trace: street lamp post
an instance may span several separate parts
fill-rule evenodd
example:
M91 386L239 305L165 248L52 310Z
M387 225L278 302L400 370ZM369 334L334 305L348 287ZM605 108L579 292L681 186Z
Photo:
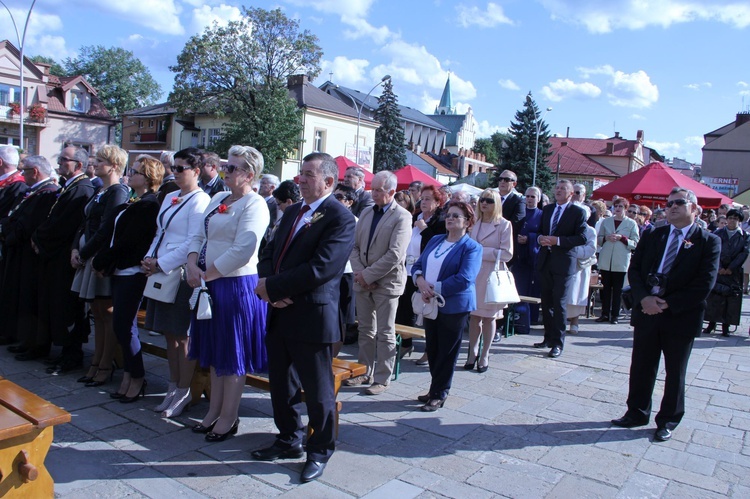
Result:
M25 38L31 14L37 0L33 0L27 14L22 36L19 32L13 15L7 5L1 0L0 2L6 9L10 17L14 27L19 45L20 55L19 75L20 85L20 91L21 95L19 99L20 105L20 118L19 133L20 147L24 149L24 117L26 102L25 103L24 80L24 52Z
M391 75L385 75L368 93L358 111L357 116L356 142L355 146L356 153L356 163L359 164L359 148L360 128L361 114L367 100L373 91L379 86L385 82L391 79ZM355 107L356 110L356 104Z
M532 186L536 186L537 161L538 155L538 146L540 131L540 122L535 113L535 129L536 133L535 140L535 148L533 173ZM553 109L551 107L547 107L545 112L541 119L543 122L544 116Z

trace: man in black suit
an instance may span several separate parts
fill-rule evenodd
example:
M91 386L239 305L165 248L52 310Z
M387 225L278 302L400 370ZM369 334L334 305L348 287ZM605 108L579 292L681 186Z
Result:
M634 333L627 411L623 417L612 421L615 426L631 428L648 424L652 405L652 396L662 353L665 359L666 378L661 407L655 418L657 428L654 435L656 441L668 441L684 414L684 387L687 367L695 336L700 336L707 298L717 278L721 248L720 238L695 225L698 204L695 194L687 189L675 187L667 200L667 225L654 228L644 233L633 255L628 272L634 304L631 317Z
M270 219L268 229L269 231L275 224L279 215L280 210L279 210L277 202L273 194L274 190L279 186L280 180L276 175L270 174L264 174L259 181L258 194L265 199L269 210Z
M574 247L586 244L585 232L587 216L585 210L572 202L573 186L569 180L564 179L557 182L554 193L556 203L543 207L541 233L538 237L540 248L537 264L541 287L541 304L545 334L542 342L533 345L537 348L551 347L549 356L555 358L561 355L564 345L566 322L566 302L577 271Z
M365 190L365 175L363 170L359 167L348 167L346 170L343 183L355 189L356 195L355 203L351 207L351 212L354 216L359 218L364 209L374 205L374 201L370 193Z
M307 441L307 460L300 477L303 483L319 478L335 449L335 401L332 359L333 344L342 340L342 327L339 314L339 297L340 281L354 243L354 217L332 194L338 174L336 162L329 154L313 153L303 159L299 179L302 202L286 209L276 232L263 251L258 267L259 282L255 292L271 306L268 316L266 341L274 420L279 432L273 445L251 453L256 460L272 461L281 458L298 458L303 456L302 441L305 431L300 414L303 388L312 435Z
M503 171L498 179L498 191L501 197L502 209L502 217L511 222L513 234L513 241L516 241L519 232L522 226L526 213L525 197L516 190L517 180L517 175L513 172L509 170ZM498 344L501 340L501 332L505 323L505 319L497 319L497 324L496 331L492 341ZM515 255L508 263L510 267L514 262Z
M229 190L220 176L218 171L221 165L220 157L216 153L203 151L201 155L202 165L200 168L199 186L212 198L216 193Z
M40 310L38 332L41 340L47 340L62 348L61 354L47 370L48 374L60 374L82 367L83 355L82 345L90 334L90 325L85 317L83 302L70 290L76 270L70 265L70 249L77 231L83 220L85 206L96 190L91 181L85 174L88 157L87 151L81 148L70 146L63 149L58 159L57 170L64 182L58 197L47 218L32 235L32 247L39 256L41 273L44 277L46 285L40 288L39 299Z
M15 206L28 189L26 184L20 171L18 171L19 155L16 147L8 145L0 145L0 220L6 217L13 206Z

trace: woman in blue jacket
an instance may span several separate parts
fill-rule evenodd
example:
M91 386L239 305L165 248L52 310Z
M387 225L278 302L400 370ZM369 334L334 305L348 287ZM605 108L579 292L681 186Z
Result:
M466 328L470 312L476 308L475 281L481 266L482 246L467 235L474 219L474 211L469 204L461 202L450 202L445 220L447 234L433 237L412 268L413 279L425 303L439 293L445 300L445 305L439 309L436 319L425 319L426 349L432 381L429 393L418 397L419 401L424 403L422 411L433 412L443 406L450 389L464 329Z

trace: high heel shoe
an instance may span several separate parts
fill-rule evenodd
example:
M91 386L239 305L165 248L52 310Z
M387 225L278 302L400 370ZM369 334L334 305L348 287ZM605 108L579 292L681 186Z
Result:
M222 434L215 433L212 431L208 432L205 436L205 440L209 442L220 442L225 440L230 435L235 435L238 431L239 424L240 422L239 417L227 432Z
M401 359L408 357L413 353L414 349L413 345L406 348L401 347L399 354Z
M425 366L429 364L429 362L426 354L424 354L421 358L416 361L415 364L419 366Z
M125 393L114 392L109 394L110 398L115 399L121 399L126 396L126 393Z
M482 366L477 365L477 372L479 373L483 373L487 371L488 369L488 365Z
M191 431L195 433L199 433L206 434L212 431L216 423L216 421L215 421L208 426L204 426L201 422L191 428Z
M161 412L167 409L171 404L174 398L176 391L177 387L177 383L169 381L167 392L161 404L160 404L153 408L155 412Z
M174 397L170 406L162 412L162 417L167 417L167 418L179 416L192 400L192 398L189 387L187 388L176 388Z
M111 369L103 369L99 368L96 375L91 381L85 383L85 387L96 387L101 386L105 384L109 381L112 381L114 373L114 369L110 368ZM105 376L104 380L97 380L96 377L101 373L109 373L109 376Z
M84 376L80 377L76 380L79 383L88 383L92 381L98 370L98 364L91 364L88 371ZM89 377L88 372L91 372L93 369L93 374Z
M474 361L470 363L467 361L468 362L464 365L464 369L468 371L473 370L477 362L475 359Z
M421 395L417 397L417 399L419 402L426 403L430 401L431 399L429 394L425 395Z
M421 410L425 412L434 412L443 407L446 399L432 399L423 406L422 406Z
M130 403L135 402L138 398L143 397L145 398L145 390L148 382L144 379L141 387L139 391L135 396L129 397L126 395L119 399L120 403Z

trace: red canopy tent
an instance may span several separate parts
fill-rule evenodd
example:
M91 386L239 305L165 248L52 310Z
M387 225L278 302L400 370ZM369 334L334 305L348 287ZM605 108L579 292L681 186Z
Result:
M406 165L406 166L394 172L397 178L397 190L404 190L408 189L410 183L416 181L421 181L425 185L432 185L440 188L443 184L442 184L434 178L428 175L412 165Z
M627 198L631 203L642 204L653 207L655 205L664 205L672 189L677 186L692 190L698 198L698 204L705 208L717 208L722 204L732 204L732 200L726 196L684 175L660 162L654 162L636 171L622 177L592 192L592 199L600 199L611 200L614 195Z
M374 175L373 173L350 160L344 156L339 156L335 158L335 160L338 166L338 178L339 182L343 181L346 169L350 167L356 167L361 169L365 174L365 180L366 188L370 189L370 185Z

